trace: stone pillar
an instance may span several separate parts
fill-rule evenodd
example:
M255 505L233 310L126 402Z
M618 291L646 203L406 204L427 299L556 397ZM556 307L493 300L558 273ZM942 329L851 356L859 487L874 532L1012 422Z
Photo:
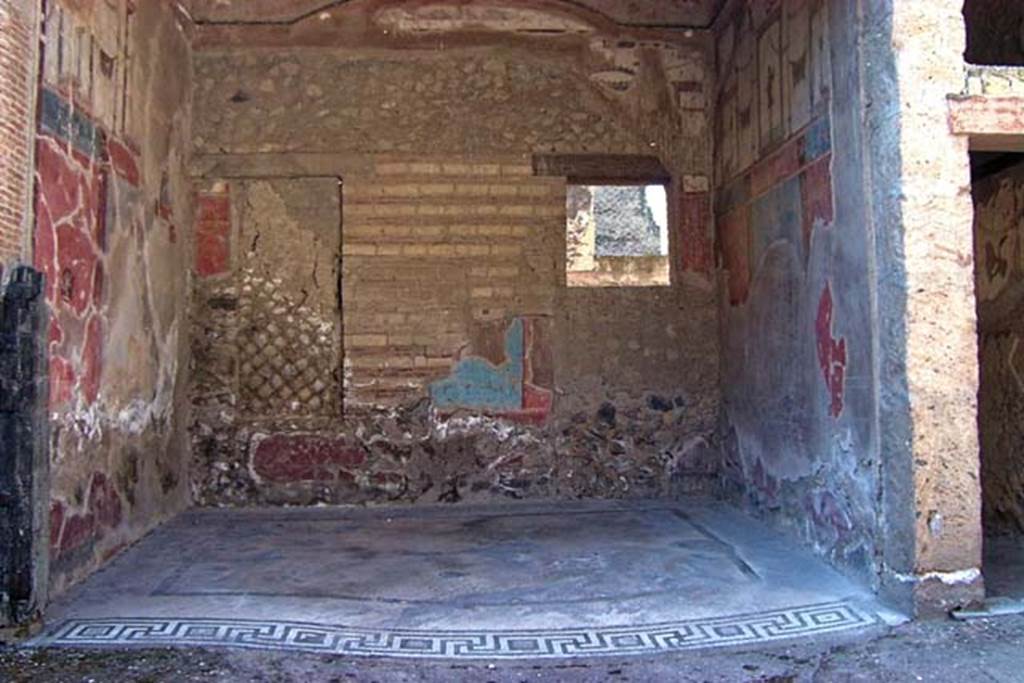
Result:
M868 140L875 238L879 363L881 456L883 469L883 588L918 615L944 611L982 596L979 455L976 416L978 377L969 158L966 139L952 135L947 115L946 96L961 90L965 75L962 0L904 2L897 0L861 0Z
M48 311L43 295L43 276L29 267L16 267L5 282L0 282L0 595L0 627L26 625L38 619L45 605L48 574L49 524L48 378L46 348Z

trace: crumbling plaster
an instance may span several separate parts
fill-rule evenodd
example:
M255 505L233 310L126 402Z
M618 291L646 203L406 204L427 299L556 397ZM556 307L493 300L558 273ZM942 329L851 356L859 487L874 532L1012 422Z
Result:
M833 561L917 611L948 608L980 597L980 490L975 423L977 374L966 134L950 95L964 83L960 3L825 2L730 3L711 34L627 28L592 13L522 10L504 30L451 4L433 2L429 15L378 12L394 3L352 2L284 24L202 23L194 28L195 56L169 3L116 4L130 32L102 13L113 4L53 3L109 48L111 83L44 69L33 259L45 275L54 326L50 342L53 453L52 558L57 592L187 504L185 453L191 453L192 496L201 504L449 501L509 497L642 496L710 489L721 471L727 493L801 536ZM550 152L656 154L671 174L673 286L657 291L564 289L564 179L533 178L530 155ZM310 305L302 349L336 337L340 344L319 355L330 372L319 395L248 412L239 381L254 328ZM448 414L429 402L429 388L472 360L500 369L522 350L520 409L501 416L471 405ZM312 179L334 189L342 181L337 250L312 237L294 187ZM260 220L299 238L311 255L269 245L254 265L251 231ZM253 273L265 265L264 284L279 267L291 284L253 308ZM712 287L709 185L715 189L719 283ZM390 326L429 318L438 325L423 343ZM523 348L501 344L519 320L524 326ZM87 97L114 83L125 83L124 98ZM481 220L484 204L509 220ZM409 287L417 296L403 303L393 287ZM201 204L191 240L193 191ZM331 225L334 192L319 219ZM475 270L456 259L487 256ZM318 277L341 273L334 289Z
M596 30L539 37L504 31L468 35L427 25L420 37L436 44L428 51L407 34L389 39L363 3L348 19L323 19L334 28L366 20L363 32L334 35L340 46L294 49L266 27L203 26L196 58L196 154L206 183L239 184L298 167L315 160L319 174L342 179L342 277L344 418L311 415L308 402L288 421L281 410L263 411L258 420L217 417L236 414L231 380L204 398L193 427L195 497L204 503L413 501L522 497L637 496L665 494L675 486L711 490L717 399L714 293L709 281L707 176L710 153L706 121L706 37L634 37ZM531 177L530 154L545 152L657 154L677 179L669 211L688 219L692 237L672 236L673 287L599 291L564 288L565 180ZM455 372L461 358L480 372L511 362L502 351L504 334L518 319L529 323L522 405L510 414L482 406L435 406L428 401L428 386ZM234 268L198 280L195 324L223 340L236 334L225 309L234 305ZM241 341L222 345L226 357L209 363L230 373ZM246 229L233 199L231 235Z
M440 10L455 9L459 17L502 17L507 13L517 11L505 3L488 0L465 4L441 1L385 3L353 0L190 0L186 3L194 19L200 23L220 23L243 22L293 24L311 15L332 14L336 11L347 12L361 5L373 9L383 4L380 11L429 18ZM667 3L656 0L631 0L627 4L617 0L577 0L571 3L552 0L541 2L534 0L534 7L523 13L546 26L550 25L552 14L581 15L592 21L598 18L626 25L649 26L687 26L695 28L706 28L722 5L721 0L683 0Z
M726 275L723 281L723 381L728 431L726 468L738 471L736 490L755 510L797 530L837 564L872 582L900 603L918 611L945 609L980 595L977 441L974 425L976 373L966 142L952 133L944 100L964 84L963 21L958 3L810 3L810 31L802 14L807 2L740 6L740 30L728 6L718 27L720 132L716 149L719 188L719 247ZM808 113L830 130L831 161L820 173L812 172L813 127L785 143ZM744 370L741 353L751 352L761 360ZM832 199L815 196L823 181ZM753 161L753 172L730 181ZM810 110L803 80L810 80ZM733 82L723 66L741 74Z
M187 329L183 326L187 299L187 233L181 229L190 223L190 186L183 181L190 136L190 51L184 26L168 4L147 2L129 8L123 3L51 3L45 27L50 40L44 61L36 178L37 187L34 262L45 275L51 312L50 389L52 484L50 510L51 592L60 592L187 504L184 381L187 364ZM92 51L57 53L71 45L88 45ZM93 38L74 43L59 32Z
M900 84L900 134L907 308L906 351L908 386L913 425L914 505L916 512L916 573L977 571L981 554L979 447L976 425L978 376L974 302L972 207L969 192L969 167L966 141L950 134L943 104L948 93L955 92L963 78L963 20L960 3L948 0L927 8L898 3L893 4L893 38ZM940 606L975 598L984 590L980 578L957 589L933 592L929 581L917 584L917 602ZM945 41L934 41L936 35L949 36Z
M720 302L724 406L725 490L752 510L797 533L831 561L872 584L878 583L877 544L881 532L878 506L879 483L870 291L862 285L869 273L869 235L866 229L863 142L860 138L859 54L853 43L857 24L843 2L780 2L773 12L753 3L729 3L715 28L718 36L718 126L716 137L718 247L722 275Z

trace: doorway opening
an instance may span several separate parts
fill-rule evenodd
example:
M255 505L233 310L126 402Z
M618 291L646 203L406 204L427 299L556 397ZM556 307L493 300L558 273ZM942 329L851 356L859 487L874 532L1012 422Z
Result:
M987 590L991 597L1024 599L1024 250L1024 153L975 151L971 153L972 191L975 207L974 222L980 380L978 399L978 419L983 500L984 548L984 571Z

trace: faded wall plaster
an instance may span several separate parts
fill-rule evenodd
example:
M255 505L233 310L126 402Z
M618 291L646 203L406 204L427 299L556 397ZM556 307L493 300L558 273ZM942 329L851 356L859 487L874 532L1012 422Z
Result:
M52 482L50 515L52 592L57 593L187 504L183 388L186 290L185 242L177 227L190 224L189 194L182 181L189 129L189 48L181 27L164 3L141 3L131 15L123 3L89 5L50 3L46 24L48 36L37 147L34 261L46 277L46 296L50 306L50 407L52 426ZM61 31L93 38L73 44L90 46L90 52L70 52L71 39L56 36ZM130 68L122 72L127 53L133 55Z
M874 415L876 408L870 291L867 287L869 252L859 120L858 54L850 37L858 31L839 3L785 1L769 12L761 3L730 3L718 25L718 127L716 131L718 258L723 271L721 296L724 477L725 490L752 510L797 533L831 561L873 585L878 585L879 471Z

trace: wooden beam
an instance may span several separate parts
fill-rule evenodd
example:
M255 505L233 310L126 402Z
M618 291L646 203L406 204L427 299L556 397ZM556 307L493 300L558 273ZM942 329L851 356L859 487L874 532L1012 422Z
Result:
M638 155L592 154L540 154L533 157L534 175L565 177L571 184L620 184L625 185L638 184L649 185L670 183L672 176L657 157Z

